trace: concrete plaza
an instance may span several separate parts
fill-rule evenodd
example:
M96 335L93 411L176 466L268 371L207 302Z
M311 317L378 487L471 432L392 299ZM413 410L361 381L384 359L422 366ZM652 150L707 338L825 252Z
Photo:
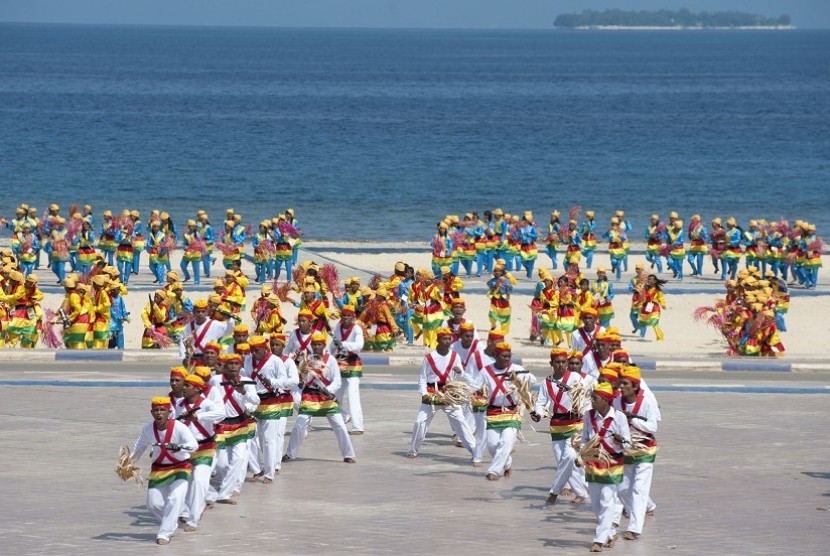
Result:
M415 369L381 370L366 379L362 392L367 434L354 437L358 464L344 465L325 419L316 419L297 461L288 463L272 485L247 482L236 506L219 506L207 511L199 533L178 532L166 548L152 544L158 527L144 507L145 488L121 483L114 472L119 445L132 444L149 416L149 398L167 392L162 386L107 386L115 373L94 368L65 372L63 376L97 377L102 386L11 385L16 380L35 376L6 367L1 373L0 406L4 419L0 540L3 554L141 554L160 549L173 554L273 553L298 554L496 554L587 553L595 524L590 506L561 503L547 509L543 505L553 474L553 458L545 423L524 426L511 478L488 483L483 469L473 469L466 451L452 446L447 420L439 414L417 460L404 459L420 398L412 387ZM830 453L825 426L829 396L819 393L687 392L658 390L667 379L649 375L663 410L652 496L659 506L638 541L619 541L609 552L620 554L674 553L679 554L825 554L830 518ZM141 373L134 377L159 382L166 378L165 372ZM130 364L120 363L116 374L131 377ZM817 392L829 380L816 374ZM150 461L145 457L140 464L146 476Z

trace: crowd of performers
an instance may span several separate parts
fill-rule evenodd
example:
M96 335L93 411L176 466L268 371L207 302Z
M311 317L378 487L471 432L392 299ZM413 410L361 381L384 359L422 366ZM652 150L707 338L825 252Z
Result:
M12 233L12 252L20 262L25 277L45 263L61 285L68 272L89 274L97 252L102 254L108 265L118 267L121 282L127 285L131 275L139 274L141 253L146 251L150 270L157 283L163 283L164 274L171 270L171 254L178 249L182 250L180 269L186 282L191 279L198 285L202 276L210 278L212 266L221 253L222 265L228 270L242 258L246 241L251 243L258 282L265 282L280 277L284 266L287 277L291 276L301 242L301 230L293 209L289 208L271 219L260 222L256 230L231 208L227 209L221 226L215 231L205 210L199 210L183 226L175 224L168 212L151 210L146 227L138 210L125 209L117 214L110 210L104 211L98 224L90 205L71 207L68 216L63 216L59 205L53 203L40 216L37 209L24 203L17 208L14 218L0 220ZM45 252L45 262L40 254Z
M428 268L415 269L399 261L387 280L376 274L366 286L356 277L347 278L341 286L333 264L318 265L308 260L296 266L290 282L261 285L249 311L253 333L283 332L285 323L281 306L289 302L308 314L314 331L330 332L344 305L353 307L364 334L366 351L392 351L399 340L411 345L420 338L425 347L434 348L437 343L436 331L444 325L456 332L465 321L466 301L460 294L466 284L445 265L437 279ZM69 274L64 279L65 298L56 312L42 306L37 273L25 277L15 255L7 249L1 251L0 286L0 346L34 348L41 339L45 347L76 349L124 348L124 324L130 317L123 298L128 292L117 268L109 265L99 253L87 275ZM707 321L723 332L733 355L779 355L784 351L778 334L787 330L784 318L790 304L787 283L769 270L764 278L755 267L739 271L737 280L727 280L727 298L717 303ZM546 346L575 346L574 334L584 323L583 314L595 312L601 325L609 327L614 317L615 288L603 267L596 268L596 279L587 279L575 264L555 280L552 272L540 267L532 301L530 339ZM167 348L180 343L185 329L194 318L193 303L177 270L166 272L163 286L150 294L140 316L144 325L141 343L143 349ZM242 321L246 310L249 281L236 262L215 283L207 302L212 319L226 323L227 329L221 341L226 345L234 342L234 334L250 329ZM650 327L658 341L664 338L659 321L665 307L664 280L646 272L644 263L635 263L635 273L628 283L631 300L629 315L633 333L644 337ZM506 261L496 260L488 286L490 329L508 335L512 313L510 298L516 279L505 269ZM708 308L700 308L695 318L704 318ZM297 302L290 296L299 293Z
M773 356L782 354L785 349L780 338L780 333L787 330L784 318L789 306L789 295L786 282L783 278L775 277L771 270L767 270L765 275L755 268L738 271L736 280L727 280L726 285L726 296L718 301L712 306L699 307L695 313L695 320L706 322L720 332L728 343L728 355L757 356Z
M506 272L522 271L531 279L541 243L550 259L553 271L559 268L558 254L562 251L564 268L574 264L591 270L598 241L606 240L612 274L619 280L629 267L630 242L637 239L645 242L646 260L657 273L664 273L664 264L677 280L683 280L685 262L690 267L692 276L703 276L705 257L709 255L715 272L722 280L735 279L742 256L747 268L753 267L809 288L816 286L823 245L814 225L797 219L792 226L785 220L771 222L751 219L744 230L733 217L713 218L708 228L698 215L693 215L686 225L676 212L671 212L667 222L652 214L642 236L637 233L621 209L615 212L604 232L597 224L594 211L588 210L581 217L581 208L575 207L570 210L567 222L560 221L560 211L552 211L546 228L535 221L531 211L525 211L521 216L504 213L500 208L484 211L482 218L475 212L466 213L462 219L457 215L448 215L437 224L437 231L431 242L433 272L437 274L442 266L449 266L454 274L469 276L493 273L496 260L503 260Z
M151 400L152 421L143 427L127 461L118 470L123 479L140 474L136 466L149 447L153 451L146 505L161 523L156 542L165 545L180 525L187 532L198 531L205 508L214 504L234 504L248 478L267 486L286 466L294 466L313 417L328 418L343 462L356 463L356 452L351 437L365 432L359 391L365 328L357 323L357 308L347 303L340 308L340 318L330 331L316 329L313 311L302 308L292 332L249 333L233 326L233 343L223 343L231 326L214 315L210 302L202 298L194 303L194 319L186 326L179 346L183 364L170 369L170 393ZM598 523L590 550L600 551L618 541L617 527L628 517L623 538L634 541L642 534L646 516L655 512L650 490L660 414L657 402L628 353L622 349L618 331L598 324L596 311L588 307L583 313L583 323L574 333L574 349L551 348L549 375L540 380L512 360L512 348L500 330L493 330L481 341L475 324L465 320L455 329L443 325L435 330L436 344L423 358L418 381L420 400L407 457L417 458L433 418L439 411L446 415L459 443L470 453L470 463L492 482L511 475L523 420L548 420L556 468L546 501L549 506L568 500L575 505L590 502ZM296 415L286 447L283 440L289 418Z

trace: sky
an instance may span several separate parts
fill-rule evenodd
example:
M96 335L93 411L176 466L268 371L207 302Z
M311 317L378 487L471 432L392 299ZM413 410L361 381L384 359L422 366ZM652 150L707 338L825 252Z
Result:
M579 12L587 8L600 10L611 8L642 10L687 8L694 12L735 10L771 17L787 13L798 28L830 28L830 0L522 0L0 0L0 22L19 22L99 24L204 25L300 27L459 28L551 28L553 20L560 13Z

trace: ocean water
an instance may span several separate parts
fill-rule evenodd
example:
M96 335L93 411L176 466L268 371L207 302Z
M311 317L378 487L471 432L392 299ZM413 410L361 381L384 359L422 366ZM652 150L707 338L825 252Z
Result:
M554 208L565 214L572 205L595 210L601 227L616 209L623 209L639 229L650 214L678 210L688 221L689 215L805 219L818 224L820 235L830 224L830 31L753 32L616 32L291 29L29 25L0 23L0 215L8 217L22 200L42 209L50 202L92 204L97 214L108 208L166 209L180 223L200 207L208 210L215 225L229 206L253 223L292 206L308 239L428 240L442 215L502 207L507 213L531 210L543 225Z

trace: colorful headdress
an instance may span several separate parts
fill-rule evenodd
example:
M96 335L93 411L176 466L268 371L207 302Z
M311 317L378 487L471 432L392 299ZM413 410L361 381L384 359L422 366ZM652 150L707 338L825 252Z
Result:
M264 336L256 335L249 338L248 343L251 348L267 347L267 340Z
M620 376L621 379L626 379L637 385L641 382L641 372L639 368L635 366L627 366L622 369Z
M450 336L450 338L453 334L451 330L449 328L445 327L440 327L436 332L436 337L446 336Z
M598 396L604 399L609 403L613 402L615 396L614 391L610 384L606 383L598 383L594 388L594 393Z
M200 377L194 374L191 374L184 378L184 382L191 384L195 386L201 390L203 390L205 386L204 380Z
M500 342L496 344L495 349L495 353L512 352L512 347L510 343L506 342Z

